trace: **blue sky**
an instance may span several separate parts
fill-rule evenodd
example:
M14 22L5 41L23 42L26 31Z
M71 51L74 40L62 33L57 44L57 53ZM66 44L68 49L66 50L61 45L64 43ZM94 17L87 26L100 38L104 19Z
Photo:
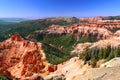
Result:
M69 17L72 16L81 17L98 16L107 16L120 15L120 0L0 0L0 17L13 17L30 18L34 18L51 17L65 16Z

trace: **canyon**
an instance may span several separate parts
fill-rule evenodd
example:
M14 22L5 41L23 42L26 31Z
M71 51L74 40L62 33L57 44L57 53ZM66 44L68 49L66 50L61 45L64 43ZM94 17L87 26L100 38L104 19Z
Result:
M114 80L120 80L118 76L120 71L119 63L120 55L119 51L120 43L120 25L119 21L114 21L112 22L103 20L102 21L100 17L98 18L93 20L89 19L95 22L85 22L64 26L56 25L52 25L47 28L40 30L38 30L24 38L17 34L12 35L11 37L6 40L2 42L0 42L0 74L3 74L13 79L28 80L106 80L110 79L107 77L111 77L111 80L114 78ZM53 57L49 57L54 59L51 60L55 61L54 57L57 53L57 57L63 58L67 55L63 53L64 49L68 49L64 46L61 45L65 44L65 38L66 40L66 44L70 37L65 37L70 34L71 35L75 38L71 40L70 43L72 43L72 40L76 41L72 44L72 48L70 50L69 56L66 60L61 63L57 64L53 64L49 61L48 60L47 56L52 54L51 49L55 51L57 50L62 52L60 56L57 52L53 52L54 53ZM41 39L42 37L43 41L45 37L50 37L55 38L57 41L56 37L60 37L62 36L63 41L61 40L63 44L59 43L59 44L54 43L46 43L42 41L37 42L34 37L35 37L36 33ZM91 42L87 42L87 41L83 43L78 41L83 37L87 37L93 39L93 41ZM51 50L46 51L50 53L46 53L45 49L43 49L47 47L44 47L45 45L50 47L47 48ZM100 55L97 55L101 52L107 54L107 55L102 56L102 59ZM95 61L95 65L94 67L92 61ZM49 42L49 38L47 38L44 40L48 40L48 42ZM117 53L114 55L110 55L114 53ZM97 60L93 58L99 58ZM98 39L94 41L95 38ZM87 51L92 51L88 53ZM111 73L108 72L110 71Z
M52 25L49 27L43 30L38 30L35 32L41 35L47 36L48 35L52 35L50 36L54 35L58 36L60 35L71 34L76 36L77 39L79 36L88 36L86 37L91 36L93 36L98 38L99 39L105 39L109 38L113 35L113 31L111 30L115 30L114 32L118 29L120 29L120 23L118 22L112 22L114 23L106 22L92 22L88 23L84 23L74 24L70 26L66 26ZM116 34L118 33L117 31Z

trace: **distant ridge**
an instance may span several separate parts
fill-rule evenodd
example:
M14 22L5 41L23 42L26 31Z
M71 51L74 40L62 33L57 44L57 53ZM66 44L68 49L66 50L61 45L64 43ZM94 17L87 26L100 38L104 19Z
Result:
M0 24L8 24L17 23L28 20L29 19L19 18L0 18Z

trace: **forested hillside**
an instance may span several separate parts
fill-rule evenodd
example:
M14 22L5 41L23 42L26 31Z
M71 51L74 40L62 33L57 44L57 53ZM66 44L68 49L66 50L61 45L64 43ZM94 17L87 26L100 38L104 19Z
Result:
M0 41L2 41L9 37L13 34L16 34L17 33L24 37L25 37L31 33L37 30L43 29L48 27L53 24L62 25L70 25L76 23L80 22L78 21L80 20L75 17L69 18L60 17L58 18L48 18L35 20L31 20L20 22L21 23L8 24L2 25L4 24L0 24Z

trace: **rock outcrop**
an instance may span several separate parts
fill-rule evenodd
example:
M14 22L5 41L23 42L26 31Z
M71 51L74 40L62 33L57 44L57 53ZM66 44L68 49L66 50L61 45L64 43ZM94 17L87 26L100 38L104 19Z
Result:
M115 36L120 37L120 30L119 30L115 32L114 35Z
M120 57L115 57L117 58L114 58L107 62L100 65L100 67L109 67L120 66Z
M77 44L74 46L74 50L72 52L71 50L71 55L73 55L83 53L88 49L95 48L100 49L104 49L108 47L109 45L111 48L115 48L120 46L120 37L112 36L114 37L107 38L109 39L100 40L96 42L91 43L85 42L87 43L81 43Z
M0 67L6 70L7 70L7 72L2 74L4 74L10 76L10 74L11 74L13 78L19 78L24 79L28 77L30 77L36 74L37 74L42 77L43 76L45 76L49 74L49 72L55 72L53 71L57 68L53 68L56 67L51 65L46 61L46 57L45 54L42 49L42 44L40 43L38 43L26 40L19 35L16 34L14 35L5 41L0 43Z
M91 37L89 36L95 37L99 39L106 39L111 37L112 35L113 37L113 31L114 33L115 31L120 29L120 20L119 22L117 21L113 21L111 22L107 21L107 22L103 20L101 21L98 20L100 19L98 16L97 22L82 22L80 23L67 26L52 25L49 27L43 30L39 30L35 32L41 35L47 36L49 35L54 36L58 36L67 34L71 34L75 35L76 38L79 38L79 36L84 36ZM118 31L116 34L114 34L115 35L117 35Z
M78 79L83 80L120 80L120 76L119 78L120 72L120 57L116 57L118 58L114 58L107 62L102 64L101 65L99 68L93 68L89 69L88 73L85 73L87 74L80 76L79 74L80 78Z
M52 76L54 78L56 75L60 77L62 75L64 75L65 76L65 80L80 80L80 78L78 79L73 79L78 75L82 75L86 74L88 70L92 68L92 67L88 65L84 65L84 62L83 61L78 58L80 57L74 57L69 60L65 62L58 65L57 64L58 69L56 71L49 75L45 77L45 80L50 79L51 79ZM60 79L63 80L64 80L64 79Z
M112 33L110 31L103 27L98 27L95 25L90 26L88 23L88 25L84 24L80 23L82 24L76 24L69 26L65 26L53 25L47 28L48 29L40 30L36 31L36 33L40 34L42 37L42 35L45 36L58 36L62 35L71 34L75 35L75 36L78 40L80 36L93 37L93 36L99 39L105 39L111 37Z
M88 71L88 73L86 73L86 74L81 76L79 75L78 74L79 80L120 80L120 76L119 78L120 72L120 67L118 66L114 66L116 67L104 68L93 68Z

